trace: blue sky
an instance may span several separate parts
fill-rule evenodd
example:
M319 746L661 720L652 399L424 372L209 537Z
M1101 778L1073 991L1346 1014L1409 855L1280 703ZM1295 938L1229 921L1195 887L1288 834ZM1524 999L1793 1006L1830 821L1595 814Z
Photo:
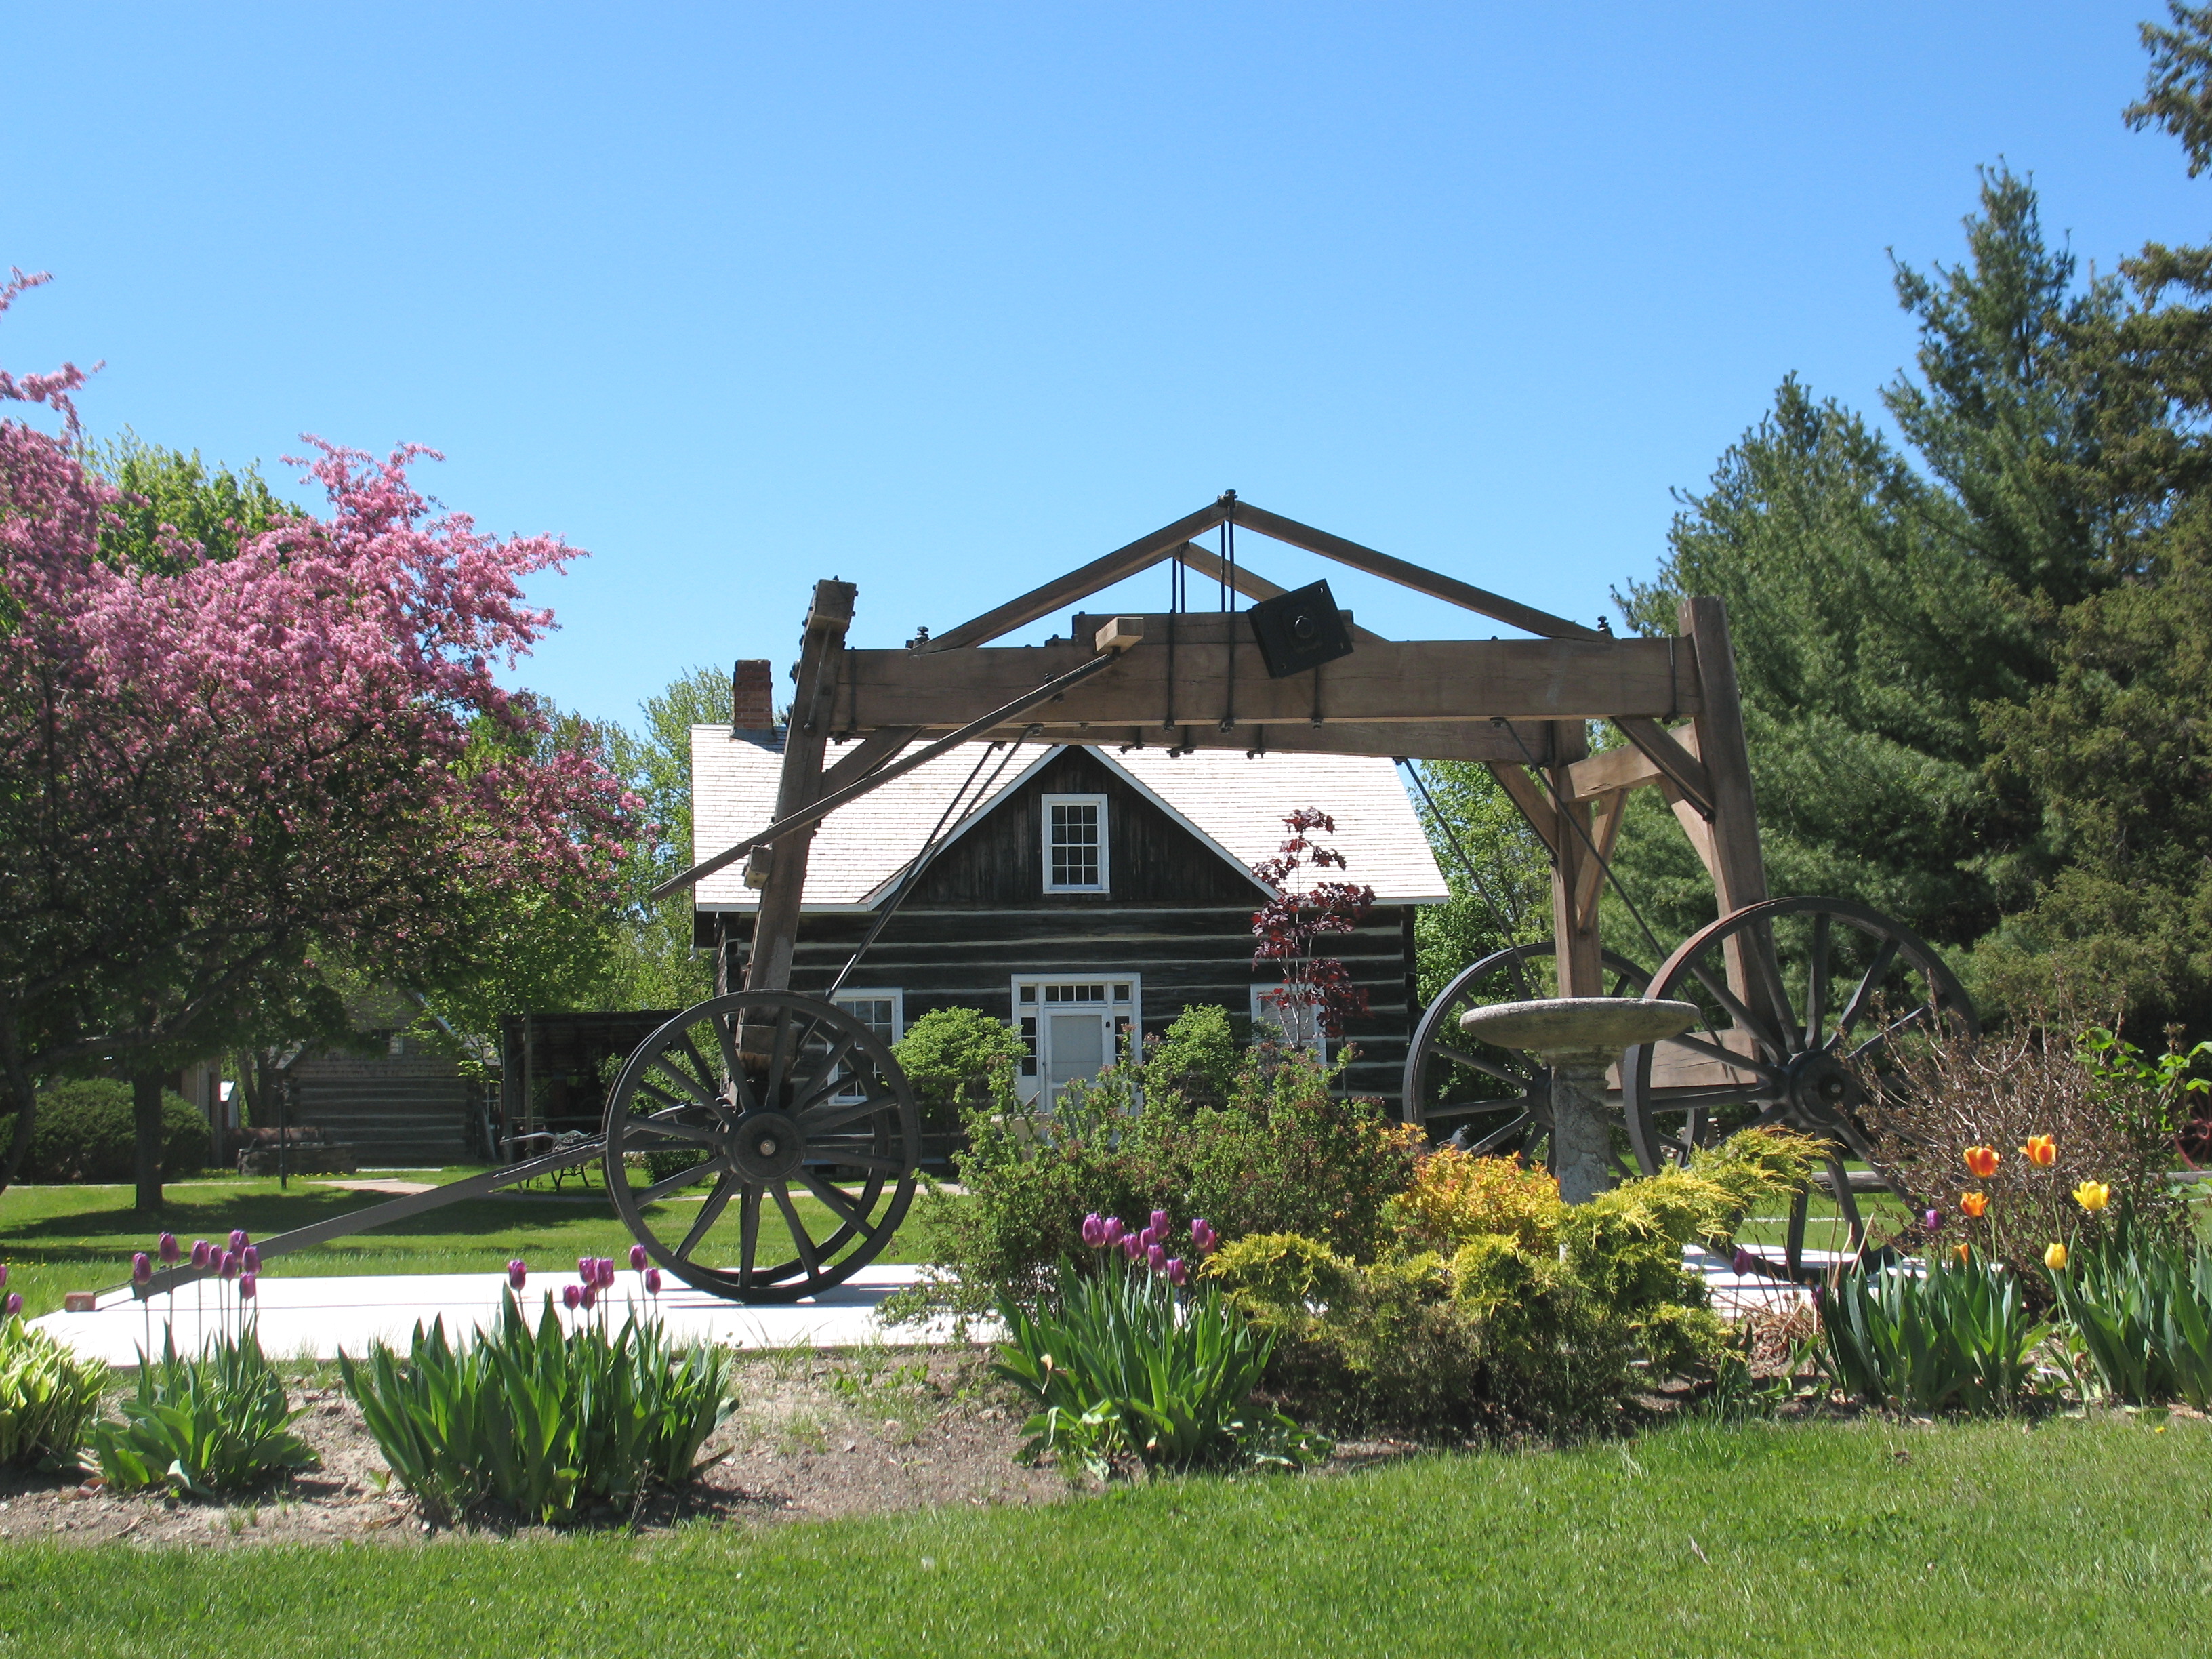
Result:
M371 449L415 440L447 453L426 483L493 530L556 532L593 555L539 587L563 624L520 678L597 718L629 719L639 700L691 665L792 653L809 584L833 573L860 584L857 642L885 645L951 623L1235 489L1257 504L1585 620L1661 556L1674 488L1697 488L1787 372L1863 407L1912 353L1886 252L1919 265L1955 258L1978 164L2005 158L2039 183L2047 229L2104 265L2149 238L2202 240L2212 180L2189 182L2172 140L2121 125L2145 66L2134 27L2151 2L1908 5L1027 5L62 7L0 2L10 98L0 187L0 261L56 275L0 325L0 362L16 370L106 359L82 401L88 423L283 473L303 430ZM1286 583L1325 573L1364 623L1407 636L1494 631L1474 619L1250 538L1243 556ZM1108 602L1163 609L1164 571Z

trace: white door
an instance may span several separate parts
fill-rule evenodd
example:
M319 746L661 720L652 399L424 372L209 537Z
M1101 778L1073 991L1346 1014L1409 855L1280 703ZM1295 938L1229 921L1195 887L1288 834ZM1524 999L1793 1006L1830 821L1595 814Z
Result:
M1020 1094L1026 1101L1041 1099L1048 1109L1068 1083L1092 1079L1117 1059L1122 1035L1137 1027L1139 986L1135 975L1097 981L1016 981L1013 999L1018 1026L1029 1052L1023 1062Z

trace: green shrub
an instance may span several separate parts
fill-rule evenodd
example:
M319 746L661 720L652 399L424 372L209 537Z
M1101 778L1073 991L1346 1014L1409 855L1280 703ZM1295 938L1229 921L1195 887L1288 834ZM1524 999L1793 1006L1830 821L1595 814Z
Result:
M1823 1364L1832 1383L1867 1403L1925 1413L1954 1411L1984 1413L2009 1410L2027 1397L2032 1385L2031 1352L2050 1331L2030 1313L2017 1278L1999 1263L1935 1258L1923 1270L1903 1265L1851 1269L1822 1300Z
M2187 1249L2164 1248L2125 1234L2106 1247L2076 1249L2066 1267L2051 1274L2059 1308L2104 1389L2114 1399L2129 1405L2153 1405L2179 1398L2200 1412L2212 1411L2212 1254L2201 1244Z
M450 1345L440 1320L427 1332L417 1323L406 1357L377 1343L362 1363L339 1358L346 1383L396 1479L435 1517L453 1519L489 1497L531 1521L565 1522L588 1502L634 1498L650 1483L683 1486L697 1474L699 1449L733 1408L728 1353L708 1344L676 1348L654 1319L629 1318L611 1339L604 1323L586 1318L566 1331L550 1297L535 1329L509 1295L495 1328L463 1349Z
M1194 1105L1175 1080L1218 1064L1224 1024L1218 1009L1190 1008L1139 1058L1127 1055L1090 1085L1067 1086L1055 1111L1008 1105L965 1115L969 1146L954 1159L965 1198L926 1195L921 1207L934 1272L925 1285L892 1299L890 1317L920 1317L949 1310L963 1318L984 1314L1006 1297L1034 1308L1052 1293L1056 1263L1081 1255L1080 1218L1088 1212L1136 1217L1163 1208L1185 1221L1203 1216L1225 1240L1258 1233L1297 1233L1357 1260L1372 1260L1391 1244L1390 1202L1412 1176L1419 1134L1389 1120L1377 1103L1334 1095L1341 1066L1325 1067L1304 1053L1262 1046L1237 1056L1223 1105Z
M126 1182L135 1177L136 1135L131 1085L118 1079L93 1079L61 1082L40 1091L30 1144L21 1179L36 1183ZM201 1170L208 1161L210 1131L206 1118L177 1093L163 1091L161 1178L171 1179ZM0 1120L0 1137L12 1134L13 1113Z
M17 1467L33 1464L45 1458L70 1459L80 1449L96 1413L107 1373L105 1365L78 1359L46 1332L27 1327L18 1315L0 1326L0 1465Z
M1255 1406L1252 1397L1267 1365L1271 1346L1209 1286L1184 1300L1164 1277L1126 1264L1114 1253L1098 1273L1068 1273L1057 1310L1033 1315L1012 1301L1000 1308L1010 1336L994 1370L1021 1389L1040 1408L1024 1425L1030 1461L1049 1456L1106 1477L1117 1454L1133 1456L1149 1471L1246 1464L1300 1467L1327 1456L1328 1443L1304 1432L1286 1416Z
M1025 1052L1019 1034L1006 1024L973 1009L957 1006L930 1010L915 1020L894 1048L894 1054L913 1085L925 1123L949 1127L957 1124L962 1110L988 1100L1012 1103L1014 1067Z
M92 1429L93 1444L108 1485L126 1490L167 1483L198 1497L250 1489L280 1470L313 1466L318 1458L289 1427L301 1410L290 1408L282 1378L264 1358L251 1326L240 1337L221 1336L191 1359L179 1358L172 1334L165 1332L162 1356L157 1361L142 1354L134 1396L121 1402L121 1421L102 1420Z

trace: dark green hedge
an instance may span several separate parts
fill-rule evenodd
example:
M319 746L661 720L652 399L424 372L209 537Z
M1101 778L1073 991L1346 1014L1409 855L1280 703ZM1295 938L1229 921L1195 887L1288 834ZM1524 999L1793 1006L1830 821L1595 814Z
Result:
M126 1081L102 1079L65 1082L40 1091L34 1116L32 1143L18 1179L33 1183L127 1182L134 1179L135 1146L131 1085ZM172 1179L204 1168L210 1153L210 1128L205 1116L178 1093L164 1091L162 1178ZM14 1114L0 1118L0 1148L5 1148L14 1131Z

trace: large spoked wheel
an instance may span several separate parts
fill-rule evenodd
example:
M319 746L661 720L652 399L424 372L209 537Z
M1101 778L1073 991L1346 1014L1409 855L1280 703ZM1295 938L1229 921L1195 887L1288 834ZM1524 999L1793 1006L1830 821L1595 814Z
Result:
M696 1005L653 1032L626 1063L610 1098L605 1126L606 1182L622 1220L659 1265L701 1291L744 1303L794 1301L842 1282L878 1255L904 1217L915 1190L920 1139L918 1111L910 1085L886 1045L862 1023L836 1006L787 992L743 992Z
M1963 988L1931 947L1904 925L1866 906L1838 899L1802 897L1763 902L1723 918L1688 938L1653 975L1648 996L1690 1001L1701 1008L1700 1024L1680 1037L1629 1050L1622 1072L1626 1126L1638 1163L1649 1174L1684 1160L1692 1150L1743 1127L1778 1123L1828 1140L1835 1149L1811 1189L1796 1196L1780 1243L1754 1248L1797 1278L1811 1249L1815 1265L1859 1255L1869 1234L1858 1194L1888 1190L1909 1208L1913 1198L1877 1158L1859 1113L1872 1098L1899 1099L1897 1063L1904 1046L1935 1036L1978 1035L1978 1022ZM1731 988L1730 962L1737 964L1747 994Z
M1555 945L1547 942L1513 946L1481 958L1455 976L1425 1011L1414 1030L1403 1076L1401 1115L1406 1122L1449 1132L1449 1145L1481 1155L1520 1151L1549 1133L1549 1071L1528 1055L1469 1038L1460 1030L1460 1017L1470 1009L1499 1002L1547 999L1558 995ZM1607 995L1643 996L1647 976L1638 965L1610 951L1602 957Z

